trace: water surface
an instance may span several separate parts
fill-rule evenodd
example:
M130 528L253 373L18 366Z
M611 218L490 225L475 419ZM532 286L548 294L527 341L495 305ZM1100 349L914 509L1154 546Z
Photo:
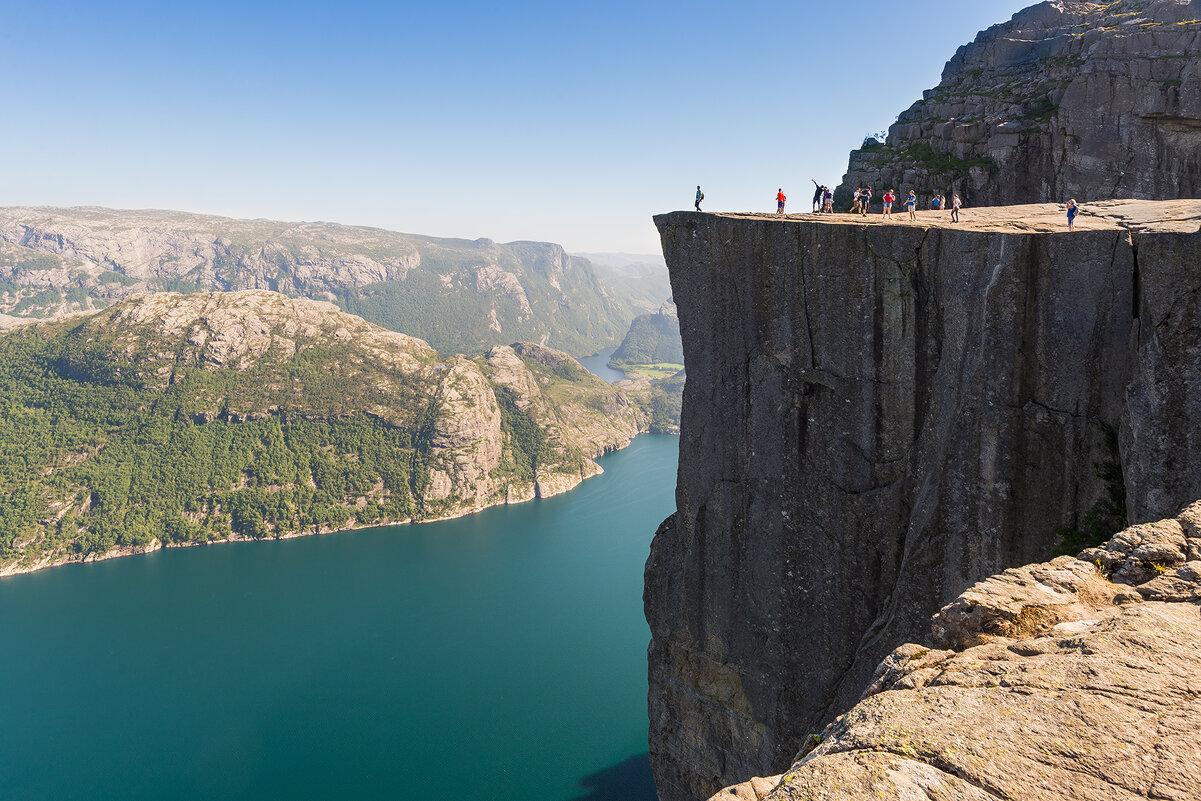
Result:
M506 801L654 801L646 760L646 628L641 609L642 567L654 529L673 508L678 441L671 436L642 436L629 449L602 459L606 473L563 496L449 521L275 542L217 545L61 568L0 580L0 799L322 799L428 798Z
M617 348L607 348L592 356L580 358L578 361L588 370L603 380L612 383L629 378L625 373L608 367L607 364Z

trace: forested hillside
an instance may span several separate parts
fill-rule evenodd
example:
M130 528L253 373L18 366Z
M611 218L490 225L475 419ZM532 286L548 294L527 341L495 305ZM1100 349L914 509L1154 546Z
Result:
M27 325L0 336L0 557L0 574L149 546L320 532L350 526L455 516L491 505L561 492L600 470L591 458L624 445L646 425L643 412L564 354L537 346L498 347L478 358L442 357L423 341L375 327L326 303L292 299L266 291L149 295L125 300L100 313Z
M528 340L582 355L617 343L636 312L627 297L599 280L590 263L548 243L440 239L339 224L242 220L169 211L0 207L0 315L42 318L58 314L99 309L137 293L168 291L184 293L264 288L291 296L327 300L384 327L424 339L441 352L479 352L496 345Z

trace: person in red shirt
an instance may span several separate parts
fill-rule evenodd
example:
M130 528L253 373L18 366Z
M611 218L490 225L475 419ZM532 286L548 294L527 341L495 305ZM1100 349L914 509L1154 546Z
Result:
M777 210L777 214L784 214L785 203L786 201L786 197L782 191L782 188L778 189L777 200L778 207Z
M883 197L883 216L890 218L891 214L892 206L895 201L895 195L891 189L887 189Z

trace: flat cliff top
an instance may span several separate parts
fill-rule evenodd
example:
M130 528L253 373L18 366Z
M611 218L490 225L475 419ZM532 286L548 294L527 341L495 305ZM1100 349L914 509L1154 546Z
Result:
M946 228L985 232L1018 233L1044 233L1067 232L1065 204L1031 204L961 209L960 223L951 223L948 211L917 211L917 223L908 222L908 214L903 207L895 208L891 220L877 212L864 216L846 213L822 214L809 213L780 215L769 213L704 212L676 212L655 217L657 225L680 215L714 216L747 219L774 220L783 223L814 223L824 225L918 226L924 228ZM1195 232L1201 230L1201 199L1163 201L1113 200L1084 204L1076 221L1076 230L1103 230L1130 229L1142 232Z

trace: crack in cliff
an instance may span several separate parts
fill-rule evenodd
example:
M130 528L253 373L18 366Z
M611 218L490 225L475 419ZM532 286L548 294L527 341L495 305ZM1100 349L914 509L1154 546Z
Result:
M827 754L881 754L895 757L922 764L971 786L991 797L1004 801L1013 801L1013 797L1000 788L975 777L966 776L954 763L933 754L917 754L902 749L859 747L861 748L833 749Z
M810 369L819 370L818 363L808 296L806 273L807 258L801 258L797 271L800 278L803 313L805 319L807 340L810 353ZM803 254L809 251L800 240L800 236L805 230L801 227L798 231L798 246Z

